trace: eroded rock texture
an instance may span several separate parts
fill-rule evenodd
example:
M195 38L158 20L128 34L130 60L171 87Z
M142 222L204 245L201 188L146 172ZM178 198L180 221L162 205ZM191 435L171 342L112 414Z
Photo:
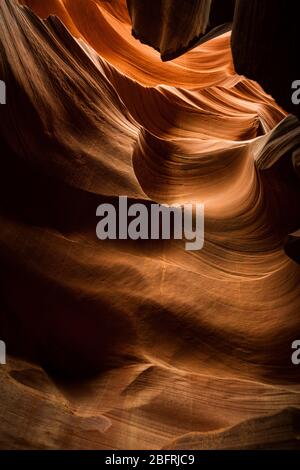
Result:
M250 2L246 0L237 0L234 18L232 36L232 49L235 68L237 72L257 81L285 110L300 117L299 94L297 90L300 86L300 66L297 57L297 46L299 26L297 19L299 11L298 3L291 4L283 1L261 0L255 0ZM299 263L300 257L300 248L296 237L292 234L286 241L286 253ZM291 154L289 158L296 158ZM296 165L296 171L300 171Z
M235 0L196 0L192 2L188 0L159 0L155 2L148 0L141 2L138 0L128 0L127 3L133 26L133 34L136 38L160 51L162 60L171 60L187 51L189 49L213 37L229 30L232 22L234 10Z
M8 83L7 106L0 106L1 192L0 270L1 280L0 338L6 341L9 354L8 365L1 368L0 423L0 448L105 448L295 448L299 448L300 369L291 364L291 344L299 335L300 268L283 251L284 240L300 226L297 156L300 125L296 118L288 115L258 84L234 72L230 46L230 32L216 36L171 62L162 63L158 53L131 37L132 26L124 0L109 2L86 0L21 1L33 9L19 5L13 0L4 0L0 7L0 78ZM182 242L119 241L102 243L96 239L96 206L103 201L113 202L124 193L132 200L167 202L202 201L206 206L204 250L187 253Z

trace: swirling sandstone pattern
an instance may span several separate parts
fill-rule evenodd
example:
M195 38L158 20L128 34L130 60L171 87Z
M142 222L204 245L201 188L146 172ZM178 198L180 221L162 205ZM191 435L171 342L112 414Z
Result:
M131 23L124 1L60 0L22 0L34 11L11 0L3 0L0 7L0 78L7 82L7 105L0 108L1 196L0 268L1 272L1 338L5 339L10 353L7 367L1 367L0 448L173 448L299 448L299 370L290 361L292 341L300 334L299 300L300 288L300 268L282 250L285 238L300 227L298 204L300 189L296 172L300 125L296 119L285 112L256 83L236 74L232 63L229 32L209 40L171 62L162 63L157 52L131 37ZM95 238L96 208L101 201L112 201L124 194L147 203L199 201L206 203L205 246L201 252L186 252L182 242L123 241L102 243Z

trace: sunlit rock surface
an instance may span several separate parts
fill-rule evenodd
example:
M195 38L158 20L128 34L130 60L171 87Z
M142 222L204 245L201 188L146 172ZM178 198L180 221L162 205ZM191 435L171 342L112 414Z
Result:
M230 32L217 36L172 61L163 63L158 52L131 37L132 24L124 1L105 2L88 0L26 1L33 11L11 0L3 0L0 9L0 79L7 83L7 105L0 107L0 143L2 164L0 173L1 211L0 251L1 293L0 337L7 342L8 366L1 366L0 448L28 449L33 448L153 449L160 448L299 448L300 370L291 363L291 344L300 334L299 300L300 288L300 267L286 255L283 246L288 236L300 227L299 203L300 187L295 169L300 127L257 83L235 73L230 50ZM132 200L167 202L205 202L205 246L201 252L186 252L182 242L119 241L103 243L96 239L96 206L103 201L113 201L124 193Z

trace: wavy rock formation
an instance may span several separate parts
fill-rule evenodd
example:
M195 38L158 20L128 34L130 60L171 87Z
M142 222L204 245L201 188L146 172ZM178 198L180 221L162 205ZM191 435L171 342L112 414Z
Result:
M296 20L298 10L298 3L291 6L285 2L274 2L270 0L255 0L251 2L244 0L237 0L234 18L232 36L232 49L235 68L237 72L259 82L266 92L271 94L284 109L300 118L299 96L300 78L300 68L298 62L293 56L298 35L298 25ZM298 263L300 258L300 247L296 237L292 235L286 241L285 245L286 253Z
M230 47L230 32L214 37L171 62L162 63L158 53L132 37L130 20L124 0L110 2L86 0L21 1L32 7L20 6L13 0L4 0L0 7L0 79L7 83L7 105L0 107L0 143L2 162L0 177L1 205L0 259L1 289L0 337L7 342L8 366L0 366L1 386L0 448L28 449L79 448L105 449L202 448L299 447L300 370L291 363L291 345L300 331L299 305L300 267L283 252L283 241L300 226L298 204L300 189L296 171L300 124L294 117L288 116L258 84L234 73ZM117 197L125 194L132 200L178 203L201 201L205 203L205 247L199 252L186 252L182 241L99 241L96 237L96 207L105 200L115 204Z

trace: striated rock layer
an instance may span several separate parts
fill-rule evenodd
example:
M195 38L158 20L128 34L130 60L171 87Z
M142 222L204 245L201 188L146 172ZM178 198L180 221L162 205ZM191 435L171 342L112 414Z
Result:
M0 106L1 190L0 273L0 338L6 341L9 354L7 366L1 366L0 447L12 449L50 448L134 449L173 448L214 449L225 448L299 448L300 369L291 363L291 344L299 335L300 268L283 251L284 239L300 226L298 204L300 189L295 169L300 127L297 119L288 115L256 83L236 74L232 63L229 32L213 38L171 62L162 63L158 53L132 37L130 21L124 0L109 2L82 0L25 1L36 13L12 0L4 0L0 7L0 78L7 83L7 106ZM103 201L115 202L119 195L146 202L205 202L205 245L202 251L186 252L182 242L121 241L101 242L96 239L96 206Z

